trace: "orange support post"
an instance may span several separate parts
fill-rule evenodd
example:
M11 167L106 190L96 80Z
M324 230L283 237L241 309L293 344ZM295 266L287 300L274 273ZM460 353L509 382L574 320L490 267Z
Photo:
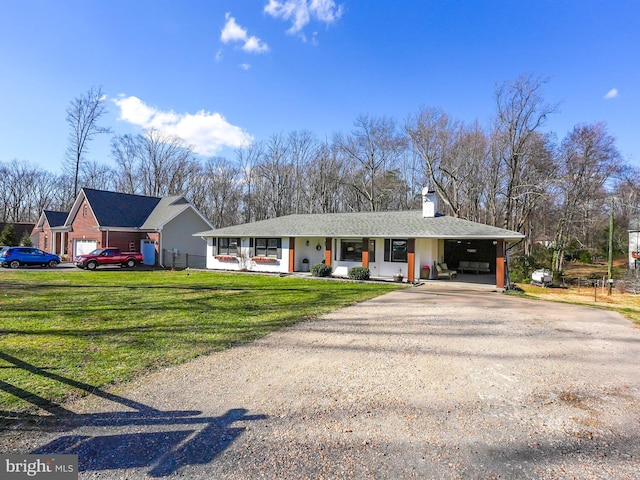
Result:
M408 241L408 252L407 259L408 263L407 280L409 282L415 282L415 239L411 238Z
M362 241L362 267L367 268L369 267L369 238L363 238Z
M331 265L332 255L332 239L331 237L327 237L325 241L325 250L326 248L325 255L325 264L330 266Z
M496 288L501 289L505 289L505 245L504 241L498 240L496 246Z
M294 267L295 265L295 237L290 237L289 242L289 266L288 271L291 273L295 271Z

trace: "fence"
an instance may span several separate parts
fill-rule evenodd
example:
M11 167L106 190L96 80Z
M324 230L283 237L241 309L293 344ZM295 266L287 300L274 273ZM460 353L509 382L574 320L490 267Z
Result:
M163 249L162 254L162 263L164 267L174 269L197 268L206 268L206 256L202 255L198 255L182 252L175 252L171 250Z

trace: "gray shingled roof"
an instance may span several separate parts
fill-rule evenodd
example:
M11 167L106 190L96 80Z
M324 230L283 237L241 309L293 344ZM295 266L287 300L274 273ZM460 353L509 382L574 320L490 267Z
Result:
M517 232L443 215L430 218L423 218L421 209L412 211L315 214L297 214L197 233L196 236L209 237L328 237L394 237L456 239L492 239L519 240L525 236Z
M183 196L171 196L162 198L141 227L143 229L152 229L152 230L160 228L183 211L191 207L190 205Z
M83 188L86 197L100 226L105 227L115 227L140 228L150 215L161 199L157 197L153 197L120 193L114 192Z
M44 210L44 214L48 222L50 227L60 227L64 225L69 213L70 212L62 212L58 211Z

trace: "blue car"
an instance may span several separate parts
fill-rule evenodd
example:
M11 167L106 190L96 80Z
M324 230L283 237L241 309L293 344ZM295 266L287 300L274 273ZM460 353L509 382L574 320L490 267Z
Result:
M60 262L60 257L57 255L45 252L39 249L32 247L9 247L0 252L0 266L16 269L24 265L37 265L45 267L56 267Z

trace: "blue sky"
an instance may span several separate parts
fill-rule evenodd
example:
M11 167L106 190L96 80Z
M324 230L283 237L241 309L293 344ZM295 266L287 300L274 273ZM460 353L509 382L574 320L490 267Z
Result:
M22 160L58 173L67 143L66 109L71 101L94 86L100 86L107 96L108 116L101 122L116 134L137 133L150 126L183 136L200 154L233 157L234 149L246 142L266 140L273 134L308 129L321 138L330 138L334 132L350 132L358 115L389 116L401 123L422 107L441 107L459 121L487 123L496 110L493 97L496 82L511 80L524 73L550 78L545 90L547 102L560 104L559 113L550 117L545 129L562 137L578 123L606 122L625 159L640 167L640 27L640 1L482 0L437 1L417 0L108 0L0 0L0 161ZM111 165L108 137L91 144L87 159Z

